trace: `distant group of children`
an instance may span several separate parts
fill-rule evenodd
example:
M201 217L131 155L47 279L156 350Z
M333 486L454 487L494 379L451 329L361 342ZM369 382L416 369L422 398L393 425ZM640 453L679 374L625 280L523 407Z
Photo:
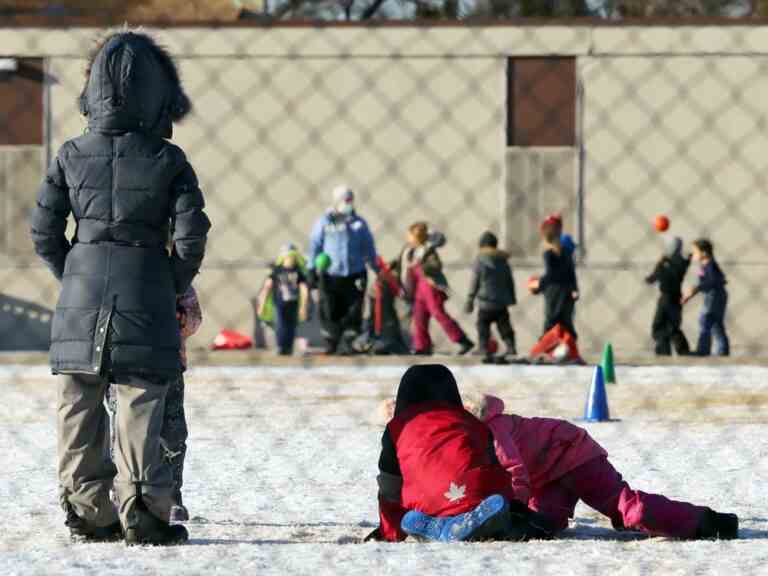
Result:
M584 430L562 419L530 418L504 412L504 402L489 394L474 402L463 403L454 375L444 365L420 365L409 368L402 377L395 401L386 404L388 422L382 436L378 480L379 525L366 539L399 542L411 536L421 540L449 541L549 539L566 529L579 500L608 517L615 529L639 531L652 535L686 539L730 539L738 537L738 516L632 489L609 462L607 451Z
M408 227L406 242L397 259L388 262L376 257L377 278L368 291L370 310L365 350L377 353L431 355L434 349L429 330L430 320L434 318L452 342L458 345L458 355L467 354L476 345L446 309L446 302L452 294L438 251L446 244L445 234L430 229L426 222L417 222ZM730 348L725 326L727 302L726 279L715 259L712 243L707 238L694 241L692 255L684 256L682 240L676 236L666 239L665 253L646 280L650 284L658 283L660 292L652 327L656 355L670 355L673 349L680 355L710 355L714 336L717 355L729 355ZM476 312L476 327L480 350L485 363L503 363L518 356L516 339L508 309L518 302L508 253L498 248L498 238L490 231L484 231L479 240L478 253L473 264L469 292L463 310L469 314ZM580 296L575 263L575 244L571 236L565 233L561 216L553 213L539 225L543 248L544 273L528 280L529 293L542 295L544 300L544 318L542 343L567 341L574 350L563 359L580 360L575 343L578 337L574 322L575 308ZM307 266L295 246L289 245L281 253L261 291L259 317L275 324L279 354L291 355L296 324L307 317L308 291ZM692 351L681 328L683 305L700 292L705 296L700 319L700 335L696 348ZM683 294L683 283L692 258L701 265L698 284ZM404 300L410 320L410 344L403 338L396 301ZM494 325L506 348L501 354L497 353L498 344L491 334ZM322 270L309 270L319 280L314 281L322 286ZM321 293L320 312L327 306Z

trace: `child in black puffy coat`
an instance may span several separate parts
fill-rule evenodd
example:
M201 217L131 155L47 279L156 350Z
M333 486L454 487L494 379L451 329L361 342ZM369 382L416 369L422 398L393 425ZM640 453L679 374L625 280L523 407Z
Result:
M672 237L667 241L664 254L652 272L645 280L650 285L658 283L660 292L652 327L652 335L655 342L655 354L660 355L671 355L673 345L678 355L685 355L690 353L688 341L681 329L682 317L682 284L690 264L690 256L686 257L682 256L682 240L678 237Z
M540 278L529 281L529 289L534 294L543 294L545 301L545 318L543 331L544 335L559 324L575 338L577 337L574 322L575 303L579 298L579 291L572 253L564 249L561 243L562 222L559 216L550 216L541 224L540 229L545 249L543 256L545 267L545 272Z

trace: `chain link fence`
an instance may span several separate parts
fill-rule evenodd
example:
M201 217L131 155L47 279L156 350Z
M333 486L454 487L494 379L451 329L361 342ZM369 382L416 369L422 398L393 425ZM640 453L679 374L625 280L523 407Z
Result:
M539 223L556 211L575 240L580 296L576 316L580 350L590 359L610 341L621 358L646 360L654 352L650 329L659 289L645 284L671 235L682 237L686 252L695 238L710 237L729 284L728 327L733 355L745 363L762 362L768 331L765 321L768 260L765 250L768 44L760 27L501 27L347 27L301 25L278 27L174 27L150 30L177 58L195 113L175 130L174 141L185 150L200 179L212 225L204 268L195 282L204 314L203 327L190 341L191 493L199 515L192 524L210 537L205 543L345 543L370 530L375 516L373 469L381 423L374 412L396 387L399 371L365 354L341 362L349 371L310 353L321 344L316 319L300 333L308 348L298 367L193 369L210 363L259 365L275 363L272 332L256 320L254 300L283 244L307 247L312 224L331 206L331 189L343 183L355 190L357 210L369 223L380 255L389 261L400 254L409 224L421 220L448 236L440 255L453 293L446 308L475 340L474 318L462 312L481 233L491 229L511 256L519 301L511 312L520 352L526 353L542 334L543 302L527 292L528 277L543 272ZM59 286L33 254L27 221L45 168L61 144L86 129L75 103L83 84L85 56L100 32L92 28L7 28L0 43L0 349L13 352L45 350ZM765 539L765 520L740 498L725 498L733 481L747 500L759 496L745 469L765 478L763 430L766 400L758 370L700 368L626 371L631 387L611 389L623 422L590 430L637 479L677 497L740 508L749 538ZM467 389L496 390L513 408L531 415L574 417L588 372L579 368L510 370L514 383L501 373L465 366L459 372ZM19 448L18 469L46 470L44 491L54 482L52 464L38 455L53 450L49 422L21 425L45 411L54 393L49 385L22 411L3 408L4 437ZM726 555L716 560L691 548L654 551L644 548L626 551L630 573L651 573L684 558L687 569L716 574L733 567ZM241 352L211 352L209 346L222 328L240 331L268 348ZM3 376L16 405L27 403L26 385L49 379L33 369L10 368ZM313 549L304 556L278 551L281 569L299 572L316 556L324 563L339 552ZM574 541L611 538L594 517L580 511ZM618 562L608 546L582 565L586 574ZM683 330L695 343L700 299L685 306ZM357 496L340 505L335 496L356 489L365 475L370 497L361 512ZM531 555L520 562L543 573L559 573L556 564ZM252 473L256 497L242 503L242 475ZM217 566L222 556L202 552L200 570ZM653 227L660 213L671 219L671 230L661 235ZM5 488L11 497L22 497L22 480L14 477ZM433 324L438 354L454 350ZM211 458L229 451L238 455L214 471ZM244 517L270 515L270 523L232 520L233 509ZM722 478L709 469L709 459L720 464L733 463ZM754 551L745 570L758 574L761 555ZM486 567L502 549L488 548L479 562ZM294 486L280 507L274 500L288 482ZM687 479L688 473L708 476L696 490ZM687 287L696 283L696 263L685 278ZM336 522L347 513L360 522ZM252 423L258 430L253 438L244 433ZM222 478L211 490L202 482ZM426 570L423 558L410 567ZM35 500L35 511L51 503Z
M473 320L461 312L480 233L492 229L511 254L520 301L512 313L522 351L540 337L543 315L541 300L527 296L526 279L542 270L538 225L548 214L559 211L576 242L581 299L576 308L582 351L596 353L608 341L632 357L652 351L650 327L657 292L643 283L663 251L663 237L652 228L655 215L666 214L689 252L692 240L708 236L729 280L730 304L728 319L734 355L760 356L767 332L761 317L766 261L762 248L765 169L761 160L766 112L762 97L766 62L749 27L722 28L707 46L713 30L655 29L521 28L299 28L167 29L157 33L178 58L197 114L177 129L174 140L186 150L200 177L214 227L203 273L196 282L207 315L203 330L191 345L203 349L223 327L254 333L252 301L280 247L290 241L305 249L312 225L331 204L331 190L342 182L356 190L358 211L370 223L380 254L387 260L398 257L410 222L424 220L449 238L442 255L453 296L447 307L472 334ZM66 140L86 127L74 104L83 82L84 57L98 30L8 29L5 52L2 88L7 102L3 133L3 293L15 311L17 299L51 309L58 289L34 256L27 232L28 215L44 165ZM685 331L695 340L698 302L685 308ZM697 281L692 267L686 284Z

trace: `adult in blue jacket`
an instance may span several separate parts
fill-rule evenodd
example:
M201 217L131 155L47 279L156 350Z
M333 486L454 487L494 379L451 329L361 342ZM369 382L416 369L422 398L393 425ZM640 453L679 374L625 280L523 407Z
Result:
M351 341L362 329L363 307L367 284L367 266L378 272L377 254L374 240L366 221L355 212L354 192L347 186L339 186L333 190L333 205L315 224L311 234L308 266L310 283L320 290L320 317L327 354L336 354L343 336L345 340L344 353L352 352ZM315 259L322 252L330 257L330 266L325 270L316 270Z

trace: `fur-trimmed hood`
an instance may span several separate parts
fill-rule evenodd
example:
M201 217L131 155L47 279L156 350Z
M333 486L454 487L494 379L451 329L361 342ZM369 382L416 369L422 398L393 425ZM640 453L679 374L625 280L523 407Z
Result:
M155 42L150 36L140 32L120 31L106 35L95 47L90 56L86 70L86 80L79 99L80 110L87 118L90 129L103 132L122 132L135 131L151 133L164 138L172 137L172 123L179 121L191 111L191 103L183 89L177 68L169 53Z

